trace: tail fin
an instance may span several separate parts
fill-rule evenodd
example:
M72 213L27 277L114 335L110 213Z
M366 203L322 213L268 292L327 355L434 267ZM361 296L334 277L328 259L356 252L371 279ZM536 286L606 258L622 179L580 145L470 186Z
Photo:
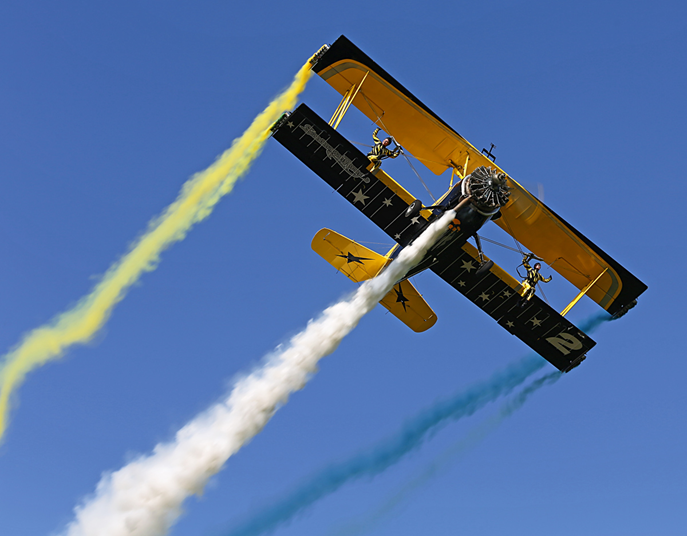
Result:
M355 282L361 282L376 276L392 261L388 256L384 256L369 249L329 229L322 229L314 237L311 246L313 250L338 270L342 272L350 279ZM409 280L403 280L395 285L393 289L380 301L381 305L398 318L415 332L422 332L433 326L436 322L437 318L434 312L415 288Z

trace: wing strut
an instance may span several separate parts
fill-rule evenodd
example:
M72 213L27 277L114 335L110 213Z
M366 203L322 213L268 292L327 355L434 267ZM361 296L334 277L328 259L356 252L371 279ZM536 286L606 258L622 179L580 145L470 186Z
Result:
M561 313L561 316L565 316L572 308L589 290L608 270L607 266L602 272L581 291L570 303Z
M329 122L329 125L336 129L340 123L350 106L353 102L369 73L368 70L359 84L353 84L349 90L347 90L338 106Z

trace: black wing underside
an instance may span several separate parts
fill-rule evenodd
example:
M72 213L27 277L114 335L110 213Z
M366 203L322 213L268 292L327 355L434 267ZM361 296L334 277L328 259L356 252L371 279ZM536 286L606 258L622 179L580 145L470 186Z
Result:
M523 306L519 306L519 283L496 265L483 275L475 276L478 264L476 250L466 243L468 237L458 233L449 233L431 249L421 266L433 271L495 320L508 331L520 339L560 370L568 370L582 359L586 352L595 345L594 341L536 296ZM427 217L430 213L425 211L415 220L405 217L405 211L414 198L381 170L372 175L367 169L370 163L367 157L305 105L301 105L280 122L274 133L275 138L350 203L376 224L388 235L402 246L408 245L429 223Z
M567 371L579 364L589 350L596 344L591 338L562 316L536 295L522 306L519 292L520 284L496 264L484 274L475 275L479 264L477 251L472 245L453 242L434 255L436 259L430 269L491 317L506 330L517 337L561 371Z
M303 103L286 118L272 136L283 145L355 207L371 220L400 245L405 246L429 224L423 215L414 222L405 217L405 211L414 198L380 170L375 176L366 169L371 164L366 156Z

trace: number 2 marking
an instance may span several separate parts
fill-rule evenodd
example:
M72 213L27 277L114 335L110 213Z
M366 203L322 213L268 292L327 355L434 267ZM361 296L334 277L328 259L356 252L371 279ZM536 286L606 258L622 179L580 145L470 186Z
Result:
M564 355L568 355L571 350L578 350L583 347L582 343L574 336L570 334L566 333L561 333L555 337L550 337L545 339Z

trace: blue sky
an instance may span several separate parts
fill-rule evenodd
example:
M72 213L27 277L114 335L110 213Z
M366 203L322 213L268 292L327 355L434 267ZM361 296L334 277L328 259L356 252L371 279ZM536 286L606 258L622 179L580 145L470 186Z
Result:
M404 504L366 531L376 535L461 534L682 534L685 524L685 419L682 266L685 260L681 202L687 193L680 171L684 169L687 8L678 2L553 4L549 2L411 3L284 4L209 2L83 2L5 4L0 10L0 204L0 347L10 349L24 332L47 321L81 297L155 215L174 199L183 181L212 162L320 46L344 33L477 148L495 143L498 164L529 189L543 185L546 203L650 286L635 311L594 334L598 344L581 367L538 394L493 433L413 493ZM226 392L231 380L301 328L320 311L356 287L310 250L310 238L324 226L361 241L388 243L388 239L273 140L243 182L186 239L166 252L159 267L133 288L95 341L32 373L21 390L5 442L0 447L0 516L4 533L18 536L53 533L71 519L72 507L93 490L102 472L119 468L138 453L145 453ZM414 281L440 319L434 328L417 336L379 307L321 365L321 370L213 480L203 497L190 499L173 535L221 534L249 512L288 492L315 471L365 449L393 433L414 414L527 353L527 348L432 274L422 274ZM367 515L479 424L476 418L444 429L420 450L376 479L352 482L274 534L326 534ZM335 91L314 77L302 99L327 118L339 101ZM354 141L368 142L373 127L352 110L340 129ZM401 159L384 165L396 179L421 198L424 189ZM573 291L557 278L545 289L554 306L562 310ZM420 171L435 193L444 190L449 179ZM598 309L584 302L570 314L578 322ZM520 258L504 255L498 261L512 271Z

